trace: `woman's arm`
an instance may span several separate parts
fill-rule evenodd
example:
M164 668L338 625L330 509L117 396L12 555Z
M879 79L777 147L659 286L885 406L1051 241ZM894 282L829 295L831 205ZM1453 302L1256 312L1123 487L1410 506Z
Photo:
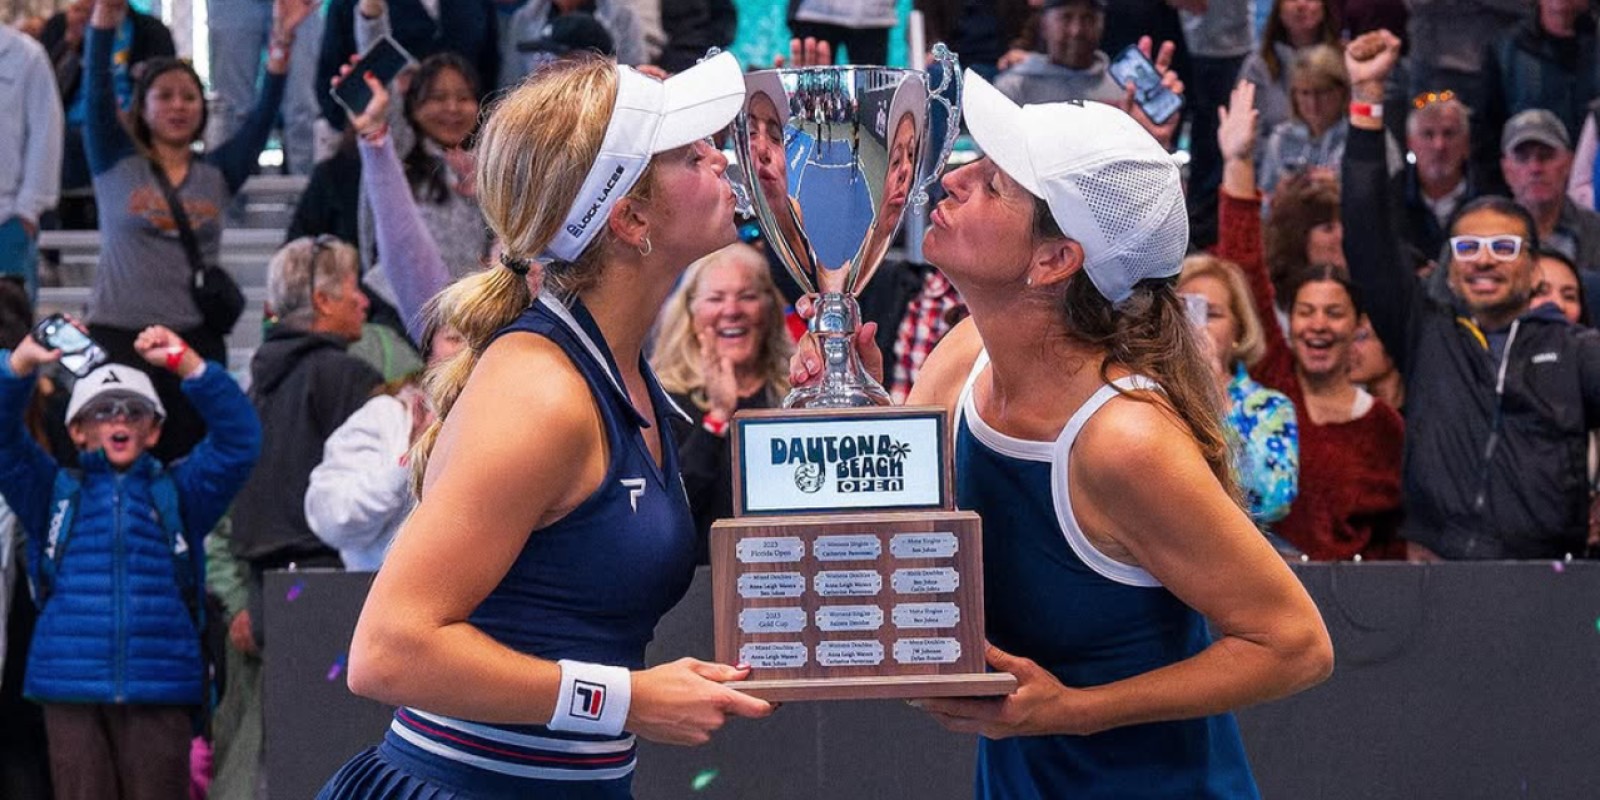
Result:
M426 227L395 149L393 136L384 134L376 142L362 136L358 141L365 194L370 199L379 264L393 289L401 318L412 341L420 346L426 321L424 311L429 301L452 281L452 276L433 238Z
M1085 426L1076 443L1067 481L1079 523L1093 539L1113 541L1178 598L1205 617L1219 634L1215 642L1192 657L1123 680L1088 688L1067 687L1032 661L991 650L990 663L1019 677L1018 691L1002 700L943 700L923 702L949 728L991 737L1052 734L1084 735L1130 725L1208 716L1285 696L1322 682L1332 670L1333 650L1319 612L1302 585L1218 482L1187 430L1157 403L1118 399L1111 402Z
M261 93L254 107L237 132L207 157L221 170L230 193L236 193L252 173L267 142L281 106L286 86L289 58L293 48L296 28L320 4L319 0L274 0L273 30L268 51L267 72Z
M122 126L111 74L111 59L115 36L115 28L119 21L115 7L118 3L100 0L93 11L84 49L85 124L83 133L86 156L93 175L100 175L134 152L133 142ZM120 4L125 8L127 0L122 0Z
M426 345L421 339L426 323L424 310L433 297L451 282L452 276L432 236L425 225L396 149L395 130L388 120L392 97L387 88L373 76L353 76L349 64L341 72L341 79L364 79L373 96L361 114L350 118L350 124L358 133L358 149L361 156L363 189L371 209L380 267L394 291L399 313L412 341L420 346Z
M471 613L503 579L533 531L559 519L595 490L605 475L607 456L601 419L585 381L555 344L531 334L510 334L488 348L450 414L432 454L421 503L401 531L373 585L356 630L350 654L349 684L353 692L385 702L483 722L542 724L552 719L562 671L557 664L507 648L467 622ZM686 659L632 674L627 729L647 738L674 743L701 743L732 714L763 717L772 707L720 684L746 676L748 671Z
M1253 307L1261 322L1267 351L1265 357L1251 371L1259 380L1281 391L1293 380L1293 359L1277 316L1275 292L1264 260L1261 215L1261 196L1257 190L1253 157L1256 113L1253 109L1254 86L1242 80L1234 89L1228 107L1221 110L1218 137L1224 160L1223 182L1219 194L1218 235L1215 256L1238 264L1247 278Z

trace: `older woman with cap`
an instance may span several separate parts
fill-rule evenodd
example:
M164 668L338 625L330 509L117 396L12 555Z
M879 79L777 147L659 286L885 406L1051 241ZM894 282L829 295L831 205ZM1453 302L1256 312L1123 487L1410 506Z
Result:
M353 758L323 789L324 798L516 797L629 798L637 736L665 743L700 744L730 716L764 717L772 706L723 684L746 676L748 670L687 659L645 670L643 652L658 620L686 592L694 569L695 533L667 420L678 413L641 356L653 317L688 264L736 239L725 158L704 142L737 114L745 94L738 64L724 53L662 83L595 56L551 64L506 97L485 123L479 148L478 191L488 221L505 246L501 266L458 281L439 302L467 346L429 377L438 418L413 451L421 498L374 582L351 645L348 682L353 691L400 707L384 743Z
M907 402L947 407L955 417L957 503L983 516L988 662L1018 677L1019 689L1004 698L925 700L918 703L951 730L980 734L976 793L983 798L1090 797L1257 797L1232 709L1297 692L1325 678L1331 667L1331 645L1316 607L1234 498L1216 388L1176 286L1189 233L1177 167L1152 138L1121 110L1095 103L1016 106L970 71L965 82L965 120L986 156L945 176L946 197L932 212L924 250L959 289L972 314L937 346Z

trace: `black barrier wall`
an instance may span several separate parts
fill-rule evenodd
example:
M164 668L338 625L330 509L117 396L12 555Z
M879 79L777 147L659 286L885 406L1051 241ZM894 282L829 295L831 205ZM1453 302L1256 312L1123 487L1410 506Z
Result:
M1307 564L1296 569L1326 618L1339 661L1333 678L1315 690L1239 714L1253 766L1264 798L1415 800L1422 798L1600 798L1600 564ZM634 791L639 799L730 798L873 800L971 798L972 740L944 732L920 713L898 702L786 704L768 721L734 721L707 747L688 749L642 744ZM388 724L389 710L350 694L343 683L348 642L371 576L357 573L305 572L267 575L265 714L269 787L273 800L308 799L348 756L379 740ZM708 658L712 650L709 575L702 569L684 602L661 624L651 663L687 655Z

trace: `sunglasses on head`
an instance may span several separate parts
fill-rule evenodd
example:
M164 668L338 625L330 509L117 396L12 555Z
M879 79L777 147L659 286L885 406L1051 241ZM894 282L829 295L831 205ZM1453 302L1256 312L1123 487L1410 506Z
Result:
M92 403L80 413L79 420L97 423L107 423L120 418L127 422L136 424L155 419L158 415L154 406L146 401L132 398L123 398Z
M1456 99L1456 94L1450 90L1437 91L1439 92L1430 91L1421 93L1415 96L1412 101L1414 108L1420 110L1432 104L1447 102Z
M1453 255L1457 258L1471 260L1480 258L1486 253L1496 261L1511 261L1519 256L1523 243L1523 237L1516 235L1480 236L1459 235L1449 239Z

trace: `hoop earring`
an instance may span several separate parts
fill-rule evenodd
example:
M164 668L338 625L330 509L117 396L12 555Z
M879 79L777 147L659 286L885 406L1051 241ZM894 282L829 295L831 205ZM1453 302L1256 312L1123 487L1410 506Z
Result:
M647 235L644 239L644 245L642 248L638 248L641 257L648 257L653 251L653 246Z

